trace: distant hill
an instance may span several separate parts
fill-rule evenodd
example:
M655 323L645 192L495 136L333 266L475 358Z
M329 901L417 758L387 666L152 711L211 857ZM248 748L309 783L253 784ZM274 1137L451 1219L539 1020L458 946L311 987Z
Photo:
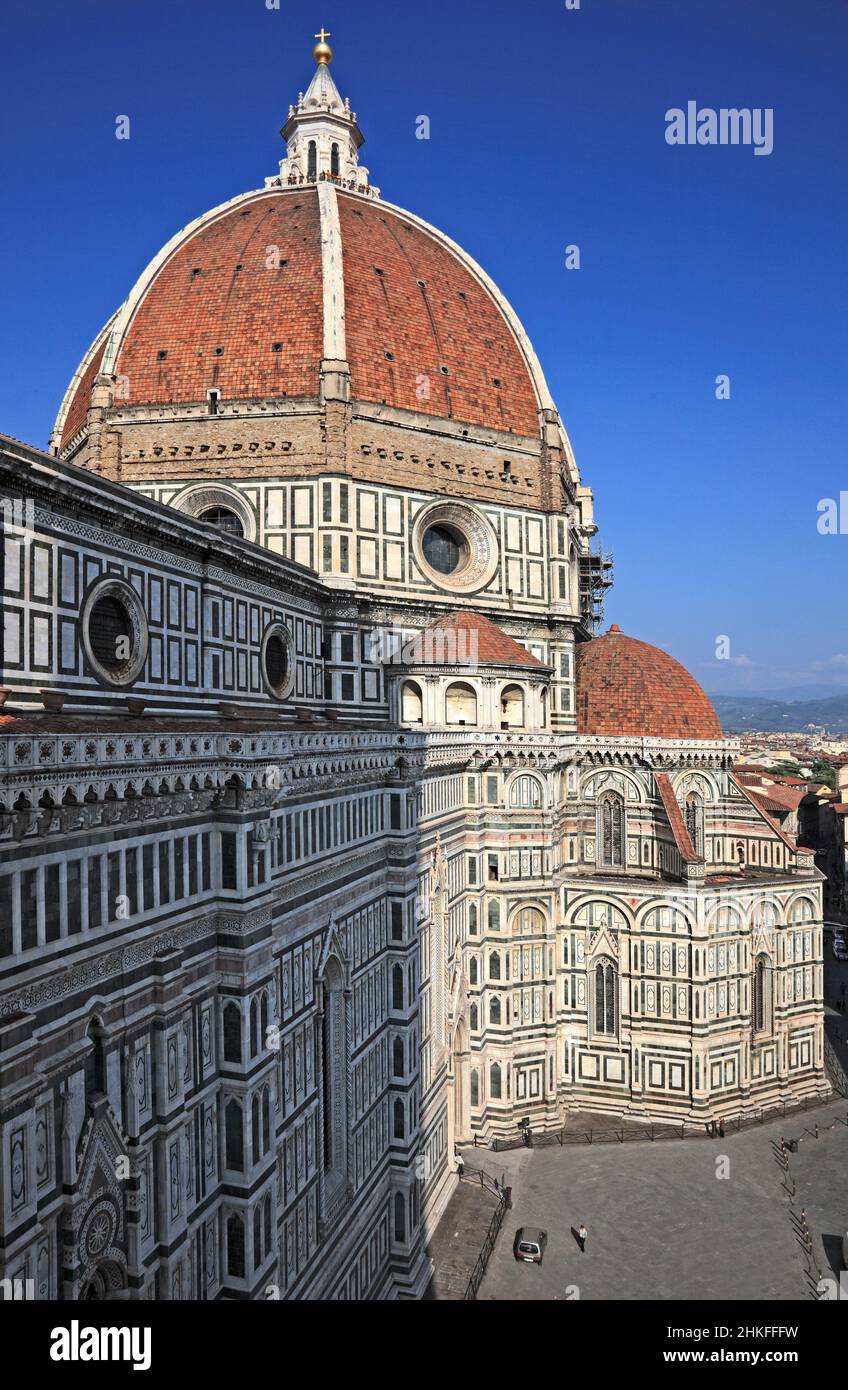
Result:
M726 733L752 731L797 733L808 732L811 724L833 735L848 735L848 693L835 696L803 700L790 700L758 695L710 695L711 700Z

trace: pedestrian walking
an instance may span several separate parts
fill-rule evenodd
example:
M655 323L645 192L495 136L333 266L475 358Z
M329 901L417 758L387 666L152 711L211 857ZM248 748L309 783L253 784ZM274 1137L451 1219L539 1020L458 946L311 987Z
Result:
M462 1154L456 1153L456 1170L459 1181L462 1181L464 1173L464 1160Z
M588 1230L582 1222L577 1231L578 1243L582 1254L585 1253L588 1234Z

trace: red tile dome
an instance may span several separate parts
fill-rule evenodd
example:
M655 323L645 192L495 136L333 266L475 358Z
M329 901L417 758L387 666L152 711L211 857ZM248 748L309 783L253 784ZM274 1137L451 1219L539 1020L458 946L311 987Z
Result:
M578 734L658 737L680 739L718 739L724 736L712 703L699 684L681 664L662 650L626 635L614 626L609 632L576 647L576 716Z
M335 234L335 218L322 195L331 192L315 184L246 194L205 215L174 237L143 273L125 304L89 350L67 393L55 427L60 449L66 446L84 425L98 371L118 379L116 407L204 402L209 389L219 390L221 402L280 397L318 397L322 359L341 356L327 349L327 318L343 287L343 322L353 399L526 436L539 434L539 407L552 405L536 358L512 310L480 268L445 236L410 214L371 198L333 188L341 250L341 285L331 283L321 240Z

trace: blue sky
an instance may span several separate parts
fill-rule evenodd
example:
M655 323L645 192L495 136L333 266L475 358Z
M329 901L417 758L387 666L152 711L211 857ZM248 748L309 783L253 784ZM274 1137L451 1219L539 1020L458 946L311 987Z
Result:
M260 0L46 0L4 12L0 314L0 430L44 447L60 398L83 352L155 251L190 218L273 174L283 149L277 133L291 101L310 79L312 34L322 23L333 33L335 79L356 110L367 140L363 156L385 196L439 225L478 258L510 298L533 339L595 502L603 542L615 555L616 581L606 613L626 631L671 650L712 692L814 687L848 690L848 496L843 535L819 535L817 503L848 489L848 335L845 298L847 5L837 0L580 0L580 5L430 0L427 5L281 1L277 10ZM692 100L702 107L772 108L775 150L757 157L751 147L669 146L664 112ZM117 115L130 115L131 140L115 140ZM430 116L430 141L415 139L416 116ZM567 245L580 246L581 269L565 269ZM717 375L730 376L730 400L715 399ZM729 637L731 660L714 658L719 636Z

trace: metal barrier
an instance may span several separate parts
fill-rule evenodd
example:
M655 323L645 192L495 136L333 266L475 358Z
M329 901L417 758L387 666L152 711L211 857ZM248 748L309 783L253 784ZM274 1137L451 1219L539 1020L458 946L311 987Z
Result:
M683 1123L614 1125L606 1128L596 1127L532 1131L532 1148L558 1143L561 1147L578 1144L611 1143L622 1144L635 1141L657 1142L674 1139L703 1139L720 1137L712 1127L715 1122L702 1124ZM833 1101L834 1095L823 1097L819 1095L774 1104L723 1118L724 1133L739 1132L794 1114L822 1108ZM825 1058L828 1062L828 1049L833 1057L834 1066L841 1075L841 1082L827 1065L828 1079L835 1093L848 1097L848 1080L829 1044L825 1039ZM490 1148L494 1152L510 1151L526 1146L521 1137L507 1139L495 1138L487 1142L475 1135L474 1146Z
M511 1189L492 1177L483 1170L472 1169L461 1173L460 1182L480 1182L481 1186L498 1196L498 1204L492 1218L480 1253L470 1276L463 1301L475 1300L507 1211L511 1206Z

